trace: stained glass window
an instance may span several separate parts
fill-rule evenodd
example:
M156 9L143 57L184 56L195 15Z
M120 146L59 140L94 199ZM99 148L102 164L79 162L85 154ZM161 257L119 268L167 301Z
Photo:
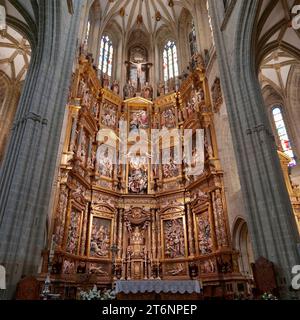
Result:
M197 45L196 30L195 25L193 20L192 24L192 28L190 33L189 34L189 39L190 49L191 57L192 57L198 52Z
M163 61L164 77L164 81L168 81L168 80L173 78L178 77L179 73L178 62L177 48L175 42L169 40L164 49L163 56Z
M100 50L99 65L99 69L103 75L105 74L109 76L110 78L112 75L112 70L113 50L113 46L111 41L109 37L107 36L103 36L101 40Z
M206 7L207 5L208 16L208 20L211 32L212 42L214 44L215 44L214 37L213 27L212 23L212 19L209 13L210 12L210 8L209 3L207 0Z
M87 43L89 38L90 33L91 25L90 21L88 21L87 26L85 38L85 43Z
M283 116L281 107L277 106L273 108L272 113L277 132L279 139L281 143L282 151L288 156L292 159L289 165L291 167L295 166L296 162L294 154L288 134Z

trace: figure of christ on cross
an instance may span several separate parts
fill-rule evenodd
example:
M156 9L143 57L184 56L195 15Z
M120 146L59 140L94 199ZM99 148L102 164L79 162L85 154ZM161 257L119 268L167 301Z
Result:
M146 66L146 68L153 66L153 64L148 62L141 62L125 61L126 66L127 66L131 65L136 66L137 70L137 89L136 87L137 92L141 92L142 86L143 85L141 81L143 69L143 66ZM146 79L146 83L148 80L149 79ZM130 80L132 80L131 78Z

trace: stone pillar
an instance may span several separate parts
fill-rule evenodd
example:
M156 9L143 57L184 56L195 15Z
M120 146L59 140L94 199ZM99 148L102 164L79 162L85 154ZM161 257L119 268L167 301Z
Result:
M241 183L255 258L262 256L273 262L277 272L277 281L280 287L282 297L291 298L290 287L292 279L292 268L300 263L299 244L299 236L289 196L285 184L278 156L275 142L272 134L255 68L256 56L254 39L256 30L254 26L258 12L260 0L248 1L237 1L231 17L221 32L224 17L222 8L223 2L216 0L211 0L211 10L217 53L221 76L222 87L226 102Z
M48 207L51 197L51 187L53 182L62 126L71 78L72 66L74 61L76 49L77 28L80 20L81 1L74 1L74 14L70 16L66 1L45 0L36 2L35 15L38 16L36 37L38 42L33 54L32 59L19 105L6 157L2 165L0 175L0 260L7 269L7 290L0 293L0 298L9 299L13 297L18 282L22 275L36 274L40 263L41 253L46 244L47 235L44 234L48 211Z

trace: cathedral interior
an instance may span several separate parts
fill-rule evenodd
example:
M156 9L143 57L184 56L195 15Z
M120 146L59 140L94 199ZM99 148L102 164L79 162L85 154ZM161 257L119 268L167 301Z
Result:
M144 298L169 298L167 288L174 292L173 299L215 299L254 298L268 290L280 298L300 298L299 292L292 289L292 267L300 264L299 240L300 226L300 93L300 31L293 27L293 6L299 2L284 0L209 0L156 0L79 0L45 1L0 0L0 264L6 268L6 287L0 289L0 299L40 299L44 294L61 299L79 299L80 291L87 291L95 285L101 290L117 286L120 290L119 299L138 299L137 292L145 293ZM146 294L147 289L156 287L156 295Z

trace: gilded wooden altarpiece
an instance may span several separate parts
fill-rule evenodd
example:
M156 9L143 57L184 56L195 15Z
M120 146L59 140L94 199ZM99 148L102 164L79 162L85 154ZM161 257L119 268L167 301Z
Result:
M179 279L183 280L198 279L210 293L217 288L226 288L226 284L243 280L237 265L237 253L232 249L224 187L223 174L218 156L218 151L209 91L203 65L199 66L182 84L178 92L160 97L153 101L138 97L124 101L114 92L102 88L90 61L81 55L74 77L68 105L68 115L64 145L62 154L48 250L44 252L43 270L40 276L41 282L50 267L55 291L65 296L65 286L80 289L89 288L93 285L108 287L115 279L130 280ZM174 160L174 150L181 142L171 141L170 163L152 165L150 160L151 148L145 153L137 150L128 151L126 164L120 165L112 162L110 148L116 147L116 156L118 156L120 120L126 123L130 138L126 147L130 150L142 130L150 134L150 129L190 129L195 135L197 129L204 129L204 170L195 176L189 176L184 163L176 164ZM105 129L112 142L101 149L105 139L99 138L99 129ZM161 155L166 145L166 141L162 138L159 147ZM193 156L201 156L194 151Z

